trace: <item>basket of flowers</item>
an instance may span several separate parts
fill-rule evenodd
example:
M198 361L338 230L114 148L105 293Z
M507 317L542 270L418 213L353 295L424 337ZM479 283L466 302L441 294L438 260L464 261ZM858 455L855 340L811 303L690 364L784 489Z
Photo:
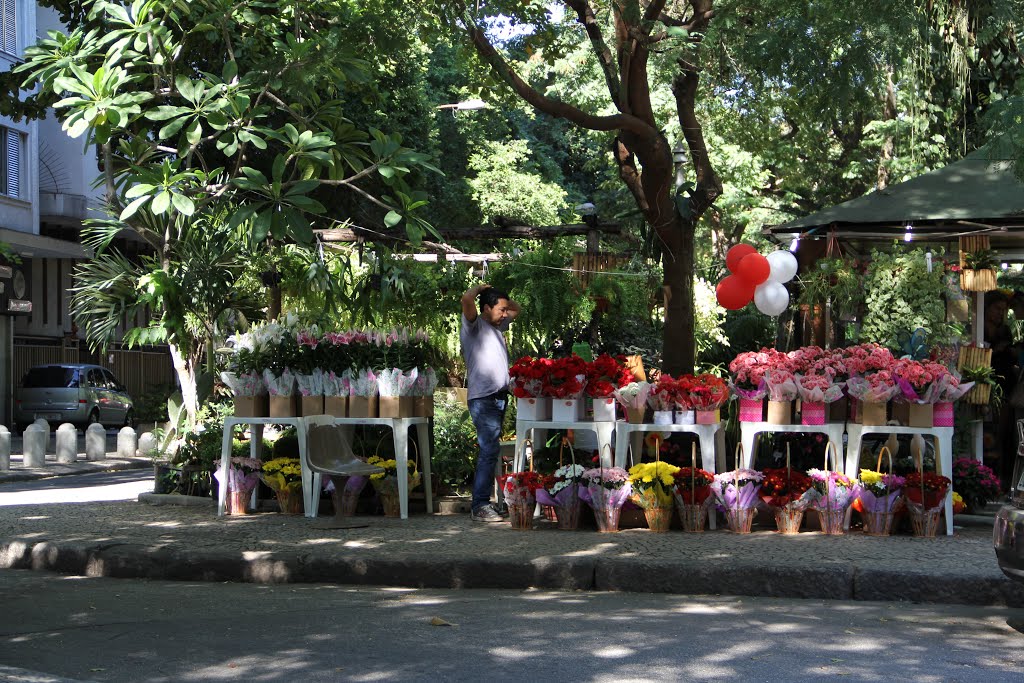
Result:
M714 475L707 471L696 467L696 444L692 445L691 466L681 468L673 474L675 482L673 493L678 514L684 530L688 532L703 532L705 527L709 508L714 499L711 485L714 481Z
M892 473L892 458L888 448L883 446L879 453L875 471L861 469L860 474L857 498L859 502L859 509L863 522L865 535L880 536L890 535L894 515L902 506L902 491L905 479ZM882 473L881 468L883 454L888 457L889 473Z
M529 464L529 470L520 472L513 472L499 477L499 485L508 508L511 527L518 530L532 530L537 491L543 487L544 483L541 476L533 470L533 446L531 440L526 439L523 444L524 458Z
M252 493L260 479L260 471L262 463L259 459L248 457L231 457L227 473L227 512L231 515L241 515L248 514ZM220 468L213 473L215 477L220 481Z
M617 467L599 467L587 469L581 474L586 485L589 502L594 512L599 532L618 532L622 506L629 498L632 490L627 470Z
M738 465L741 460L742 444L737 444L736 457L737 467L734 471L716 474L711 487L719 507L725 514L729 530L738 533L750 533L753 519L756 514L763 474L757 470L741 468Z
M798 470L793 470L790 464L789 446L787 443L787 462L785 468L769 468L762 471L764 476L760 493L761 498L772 510L779 533L786 534L794 534L799 532L802 523L805 510L819 495L808 475Z
M934 538L938 529L939 519L951 481L937 472L924 472L922 462L917 470L907 475L904 484L904 495L915 536L921 537ZM938 468L939 454L935 453L936 467Z
M262 463L260 478L275 494L278 501L280 512L286 514L303 514L303 504L301 468L298 458L280 457Z
M401 513L400 509L401 501L399 493L398 464L396 459L373 455L367 459L367 464L379 466L385 471L369 475L369 480L379 497L385 516L390 517L399 517ZM420 482L420 473L418 467L418 449L413 441L413 448L414 458L407 460L407 492L416 488Z
M828 469L830 455L832 459L832 466L837 468L838 458L834 443L829 441L826 447L825 470L811 469L807 473L819 495L812 505L817 512L822 532L828 535L842 535L845 531L844 527L847 508L852 504L856 496L856 483L841 472Z
M656 460L655 462L639 463L629 469L629 481L632 488L631 500L643 510L650 530L654 532L667 532L670 526L673 508L673 490L675 482L674 475L680 469L676 466Z
M543 477L542 484L536 491L536 501L544 508L553 509L554 519L558 529L574 530L578 528L580 504L580 489L583 481L582 477L585 467L576 463L573 449L567 438L563 438L559 453L559 466L552 475ZM562 460L562 452L567 445L569 449L571 462L565 465Z

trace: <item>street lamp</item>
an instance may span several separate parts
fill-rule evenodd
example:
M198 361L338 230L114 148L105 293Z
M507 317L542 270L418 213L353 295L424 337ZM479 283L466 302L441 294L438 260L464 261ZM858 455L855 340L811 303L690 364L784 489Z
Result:
M675 170L675 186L677 191L682 187L685 181L684 167L688 161L687 150L683 143L679 142L673 149L673 163Z

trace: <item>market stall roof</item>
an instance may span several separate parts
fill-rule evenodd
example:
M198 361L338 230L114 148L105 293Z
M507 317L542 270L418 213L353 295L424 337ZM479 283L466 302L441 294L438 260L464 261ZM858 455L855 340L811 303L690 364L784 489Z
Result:
M769 228L767 232L781 239L809 236L823 236L832 232L841 240L866 241L901 239L912 225L913 241L950 242L964 234L989 234L993 248L1002 252L1015 251L1024 259L1024 184L1014 174L1013 161L1007 158L994 158L989 148L983 148L945 167L831 207L805 217Z

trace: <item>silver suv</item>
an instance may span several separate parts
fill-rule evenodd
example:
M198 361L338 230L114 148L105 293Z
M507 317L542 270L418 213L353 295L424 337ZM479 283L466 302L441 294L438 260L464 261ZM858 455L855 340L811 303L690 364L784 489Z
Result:
M107 426L135 425L133 403L125 388L109 370L97 365L75 364L52 364L32 367L25 375L15 394L15 421L19 432L40 417L47 420L53 428L63 423L71 423L83 429L94 422Z
M1009 503L998 510L993 531L993 542L999 566L1006 576L1017 581L1024 582L1024 452L1018 451L1009 496ZM1024 427L1019 420L1018 428L1024 436ZM1020 448L1024 448L1023 442Z

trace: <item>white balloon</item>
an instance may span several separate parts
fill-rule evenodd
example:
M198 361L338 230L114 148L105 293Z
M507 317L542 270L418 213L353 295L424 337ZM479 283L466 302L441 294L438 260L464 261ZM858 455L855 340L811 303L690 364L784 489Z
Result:
M790 301L790 297L786 288L780 283L769 280L756 287L754 295L754 302L756 307L761 313L771 316L777 316L784 312L788 306Z
M796 257L791 252L782 250L777 250L770 253L766 256L770 266L770 271L769 280L779 283L784 283L789 281L797 274L798 264Z

